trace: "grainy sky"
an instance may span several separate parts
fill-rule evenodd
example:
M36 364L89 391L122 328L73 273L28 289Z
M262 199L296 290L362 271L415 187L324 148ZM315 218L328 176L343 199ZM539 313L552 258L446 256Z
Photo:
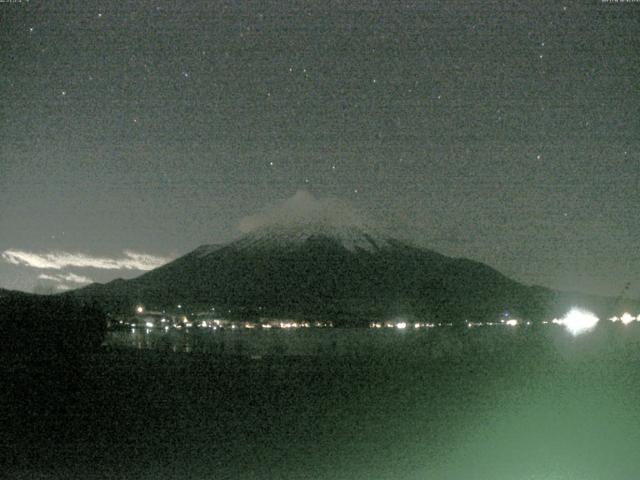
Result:
M553 287L617 295L630 281L629 293L640 297L640 2L544 1L331 2L75 1L0 1L0 264L0 287L25 290L76 287L90 281L132 276L205 243L225 242L237 236L242 219L304 191L304 199L335 197L417 243L444 253L483 261L518 280Z

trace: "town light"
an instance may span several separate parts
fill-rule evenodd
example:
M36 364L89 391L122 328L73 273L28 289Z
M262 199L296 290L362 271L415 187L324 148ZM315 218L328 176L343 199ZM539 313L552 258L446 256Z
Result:
M599 320L593 313L576 308L572 308L558 323L564 325L567 330L573 335L576 336L591 330L596 326Z
M625 312L620 318L621 322L625 325L627 325L635 320L635 319L636 318L627 312Z

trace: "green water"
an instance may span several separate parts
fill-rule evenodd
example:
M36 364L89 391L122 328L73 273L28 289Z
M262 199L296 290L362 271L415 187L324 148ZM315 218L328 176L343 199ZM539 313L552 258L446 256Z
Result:
M83 358L74 378L75 393L58 395L65 407L33 408L29 415L13 396L12 413L27 417L12 422L20 437L13 442L8 478L345 479L559 479L637 479L640 466L640 415L636 404L640 396L640 326L615 325L574 338L560 328L426 332L327 331L315 333L270 332L269 341L281 344L274 355L256 353L261 337L228 336L224 354L215 353L215 341L199 339L188 353L173 352L172 348L115 350ZM239 355L230 345L244 343ZM306 344L308 356L297 356ZM10 388L3 401L12 401Z

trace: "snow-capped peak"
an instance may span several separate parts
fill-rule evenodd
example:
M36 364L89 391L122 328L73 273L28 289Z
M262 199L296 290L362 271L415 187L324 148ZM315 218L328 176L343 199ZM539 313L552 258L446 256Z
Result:
M323 238L334 240L346 249L352 252L363 250L371 252L391 247L389 239L372 228L359 225L337 225L326 222L299 222L295 224L268 225L257 229L243 236L232 244L236 248L278 248L304 244L307 240Z
M374 251L389 247L390 243L385 235L380 234L366 219L363 215L347 202L334 197L317 198L308 191L300 190L293 196L266 208L257 214L246 217L240 221L239 228L245 235L231 244L235 248L258 248L287 247L304 243L312 239L329 239L338 243L351 252L359 250Z
M290 248L303 245L307 242L322 239L334 242L351 252L362 251L373 252L397 246L398 242L385 235L350 204L334 197L318 198L303 190L297 192L294 196L266 208L260 213L243 218L238 227L245 235L223 248L244 249L257 249ZM217 246L205 247L198 250L199 257L207 256L218 250Z

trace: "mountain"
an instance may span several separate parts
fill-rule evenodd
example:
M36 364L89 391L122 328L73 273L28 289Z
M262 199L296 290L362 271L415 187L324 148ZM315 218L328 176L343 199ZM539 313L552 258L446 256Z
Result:
M507 313L514 317L536 320L564 314L574 303L598 309L601 315L613 306L612 300L602 301L594 297L563 294L538 286L526 286L508 278L491 267L471 260L449 257L382 234L364 226L327 224L321 222L264 226L228 244L202 246L174 261L131 280L118 280L105 284L94 284L66 294L96 302L112 313L131 312L137 303L148 307L175 310L178 303L191 312L215 307L231 315L319 318L332 319L342 324L355 325L401 315L433 321L456 322L494 320Z

